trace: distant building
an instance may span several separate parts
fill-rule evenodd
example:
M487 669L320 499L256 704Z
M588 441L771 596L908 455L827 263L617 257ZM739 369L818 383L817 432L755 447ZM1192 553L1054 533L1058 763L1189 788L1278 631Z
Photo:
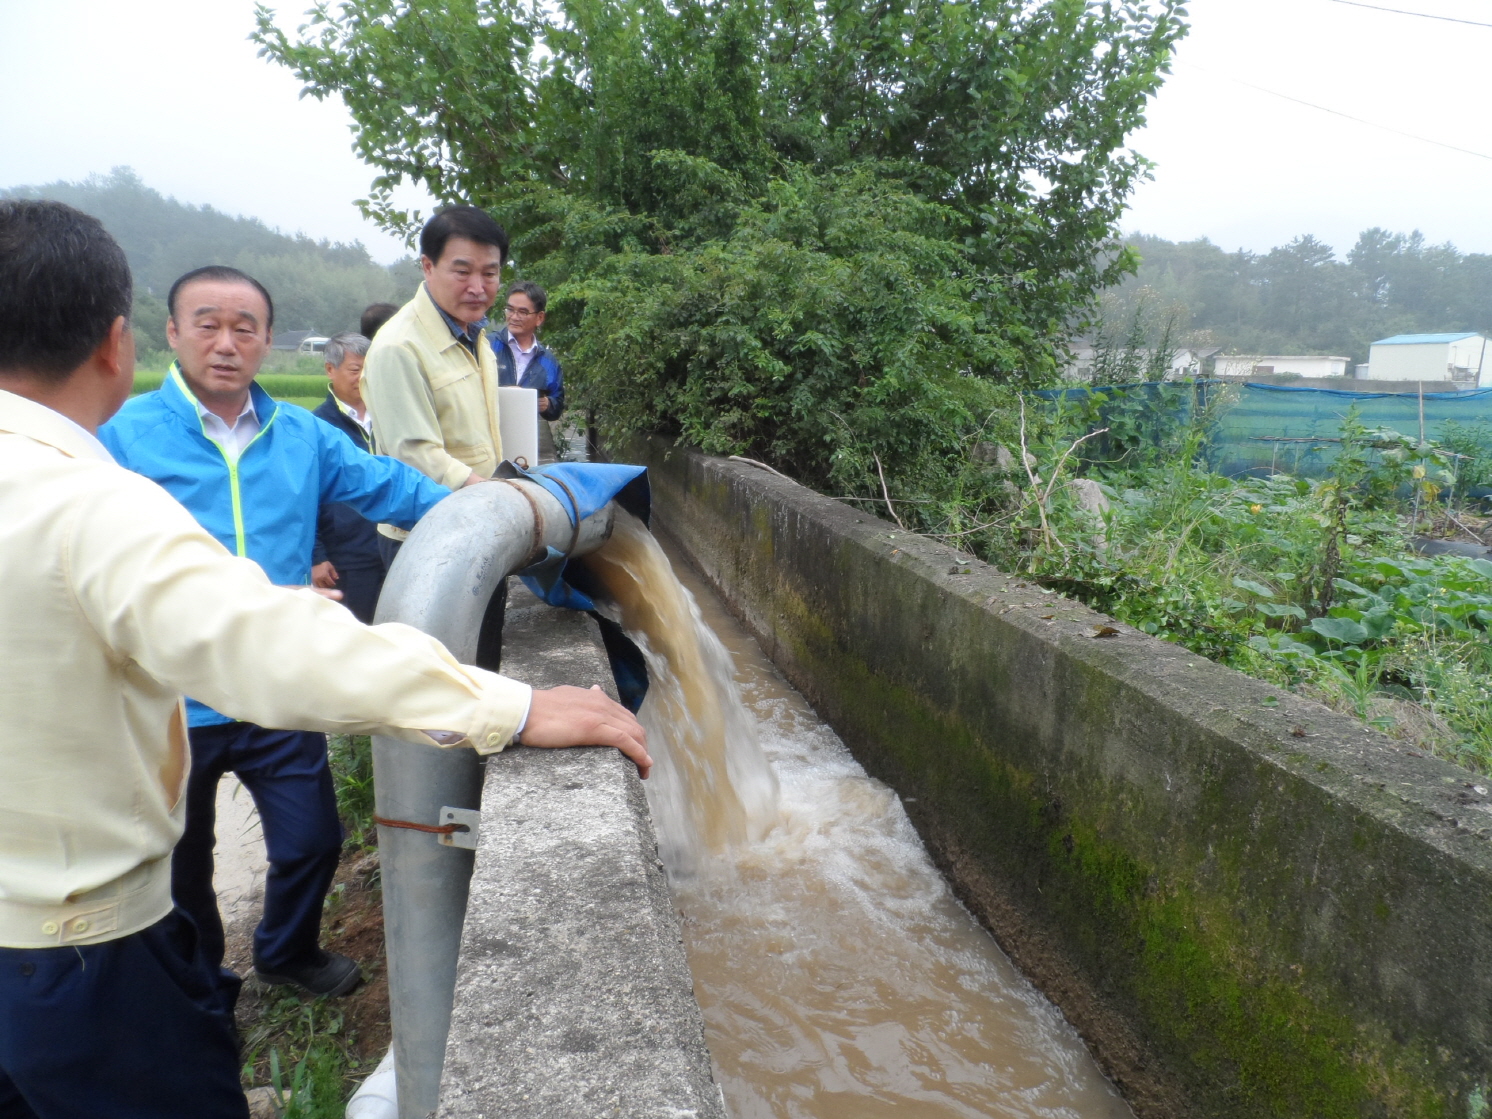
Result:
M1221 347L1182 347L1173 352L1163 379L1167 381L1205 376L1204 363ZM1080 340L1072 344L1073 360L1063 371L1064 380L1087 382L1092 381L1099 354L1095 347L1089 342ZM1143 368L1149 367L1153 358L1153 350L1143 349L1132 352L1129 356L1131 361Z
M1219 355L1214 360L1214 376L1241 380L1253 377L1274 376L1295 376L1307 378L1344 377L1350 364L1350 357L1330 355Z
M305 354L318 354L322 352L329 339L313 330L283 331L275 335L272 349L276 351L287 351Z
M1197 378L1204 376L1206 362L1220 352L1221 347L1213 346L1204 348L1188 347L1176 350L1170 363L1170 371L1165 379L1172 380L1186 377Z
M1377 381L1423 382L1436 381L1455 381L1459 387L1480 387L1484 363L1487 357L1488 338L1477 332L1453 333L1398 335L1371 343L1368 368L1359 368L1358 376Z

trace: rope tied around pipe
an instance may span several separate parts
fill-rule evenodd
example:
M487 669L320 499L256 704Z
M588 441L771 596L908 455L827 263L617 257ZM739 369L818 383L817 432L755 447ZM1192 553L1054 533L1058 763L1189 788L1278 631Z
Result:
M376 815L372 816L376 825L384 827L405 829L437 835L451 835L457 832L464 832L470 830L468 825L456 823L444 825L429 825L408 821L390 819Z
M560 487L568 498L572 508L572 532L570 541L563 554L568 558L572 556L579 541L582 520L580 504L573 490L562 478L548 475L548 480ZM503 478L494 479L503 481L517 489L528 502L533 512L534 527L533 534L534 541L533 554L537 555L543 537L544 523L542 511L532 495L517 482L528 479Z

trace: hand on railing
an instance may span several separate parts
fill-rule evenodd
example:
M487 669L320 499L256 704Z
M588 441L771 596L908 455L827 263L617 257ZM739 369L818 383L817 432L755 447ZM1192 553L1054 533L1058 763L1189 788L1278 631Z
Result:
M521 735L521 744L525 746L556 748L575 746L614 746L636 764L641 778L646 779L653 763L646 749L646 733L633 714L608 696L597 686L587 689L567 685L533 692L528 718Z

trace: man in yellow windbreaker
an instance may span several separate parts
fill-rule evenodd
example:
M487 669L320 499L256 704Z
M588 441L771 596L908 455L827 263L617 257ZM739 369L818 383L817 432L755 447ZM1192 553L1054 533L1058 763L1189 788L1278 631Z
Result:
M370 414L378 453L399 459L452 490L489 479L503 458L499 424L497 361L484 330L488 313L499 293L509 236L485 211L468 205L442 208L426 224L419 239L424 280L416 294L380 328L366 355L361 390ZM492 596L479 631L475 663L495 671L500 663L501 635L507 594L505 581ZM407 533L393 525L379 525L381 551L389 565Z

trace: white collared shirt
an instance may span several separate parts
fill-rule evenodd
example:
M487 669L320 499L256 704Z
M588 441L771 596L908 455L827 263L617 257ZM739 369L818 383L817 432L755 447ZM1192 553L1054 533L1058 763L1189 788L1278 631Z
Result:
M172 909L169 857L183 830L189 751L181 694L185 692L258 725L392 737L428 746L432 726L486 754L510 742L532 699L530 687L457 662L436 640L406 625L363 626L343 607L311 593L272 587L256 563L229 555L161 486L119 467L90 459L93 445L55 410L0 389L0 635L0 920L0 947L37 948L111 941L160 921Z
M367 437L371 445L372 437L372 431L371 418L365 407L361 415L353 406L344 401L332 392L332 398L340 411L355 422Z
M509 332L508 345L514 358L515 366L516 380L521 381L538 348L538 343L536 335L532 340L529 349L525 351L520 346L516 338Z
M193 399L202 420L205 434L220 445L231 461L236 461L244 449L260 431L261 425L250 394L232 428L222 418L206 409L200 401Z

